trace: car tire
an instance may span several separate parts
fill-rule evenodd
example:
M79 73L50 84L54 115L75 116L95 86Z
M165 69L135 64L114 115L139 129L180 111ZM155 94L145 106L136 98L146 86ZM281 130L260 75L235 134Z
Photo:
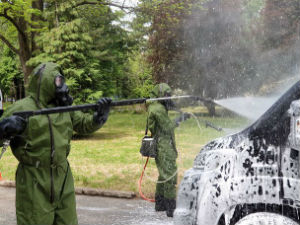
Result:
M298 223L293 220L289 218L278 214L265 212L256 212L258 213L253 213L246 216L239 220L235 225L298 225Z

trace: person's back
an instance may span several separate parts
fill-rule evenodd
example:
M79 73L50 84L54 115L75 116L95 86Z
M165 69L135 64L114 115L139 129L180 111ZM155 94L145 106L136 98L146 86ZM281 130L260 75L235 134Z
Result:
M149 123L149 127L152 134L167 137L174 139L174 130L176 126L173 121L169 118L168 112L165 106L162 104L158 102L153 102L155 103L151 103L148 107Z

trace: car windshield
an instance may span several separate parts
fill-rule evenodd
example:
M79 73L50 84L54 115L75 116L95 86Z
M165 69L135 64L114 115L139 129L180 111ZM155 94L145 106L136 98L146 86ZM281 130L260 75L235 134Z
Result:
M271 106L256 122L247 129L246 130L250 131L250 134L259 133L266 133L263 131L269 131L273 129L277 124L281 122L282 117L286 115L290 107L292 102L300 99L300 81L298 81Z

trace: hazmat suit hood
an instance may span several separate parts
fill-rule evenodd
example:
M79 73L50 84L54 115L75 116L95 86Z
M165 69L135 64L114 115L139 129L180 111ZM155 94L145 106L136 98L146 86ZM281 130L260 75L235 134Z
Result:
M171 96L172 90L168 84L164 83L159 83L161 84L156 85L152 91L150 95L151 98L158 98ZM171 100L165 100L160 102L165 106L167 110L171 110L176 108L174 102Z
M50 62L46 62L48 63L43 63L36 67L31 75L27 91L27 96L30 96L36 100L38 104L39 104L45 107L52 101L55 99L55 95L56 89L54 81L56 76L60 74L61 74L61 70L58 64Z
M164 83L159 83L161 84L156 85L152 91L150 95L150 97L155 98L165 97L166 96L170 96L172 92L172 90L168 84Z

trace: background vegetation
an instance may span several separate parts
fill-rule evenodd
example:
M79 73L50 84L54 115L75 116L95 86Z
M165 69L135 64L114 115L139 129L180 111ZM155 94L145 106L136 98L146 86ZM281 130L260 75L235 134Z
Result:
M289 81L295 77L299 80L300 44L300 0L142 0L134 7L109 0L0 0L0 87L6 100L23 98L25 94L24 88L34 67L43 61L53 61L61 65L66 77L76 104L95 101L102 96L111 97L115 99L124 98L149 97L149 93L156 83L167 82L179 93L195 94L203 97L217 99L240 95L254 95L258 93L267 93L266 89L274 89L285 80ZM137 191L136 183L140 172L142 161L138 152L140 141L144 131L145 114L122 113L114 112L103 129L90 137L74 137L73 150L70 157L77 185ZM179 160L180 176L186 168L192 167L192 161L202 145L213 138L225 134L202 128L198 130L195 121L190 120L177 131L177 137L182 156ZM6 178L13 179L16 162L9 152L1 162L0 169ZM220 125L227 123L226 127L234 127L241 122L239 118L224 117L213 120ZM153 161L149 169L149 177L156 177ZM207 105L210 115L215 113L214 107ZM145 184L153 191L153 183L148 180ZM202 107L199 112L204 112Z
M217 98L254 93L264 85L293 76L298 72L300 56L299 49L300 12L298 0L186 0L182 1L170 0L140 0L136 7L131 7L108 0L17 0L11 1L1 0L0 6L0 87L6 95L18 99L24 96L23 83L27 84L32 69L41 62L50 60L59 63L62 67L77 103L95 100L101 96L107 96L119 98L138 97L147 97L154 83L165 81L172 86L204 97ZM129 14L132 20L123 20Z

